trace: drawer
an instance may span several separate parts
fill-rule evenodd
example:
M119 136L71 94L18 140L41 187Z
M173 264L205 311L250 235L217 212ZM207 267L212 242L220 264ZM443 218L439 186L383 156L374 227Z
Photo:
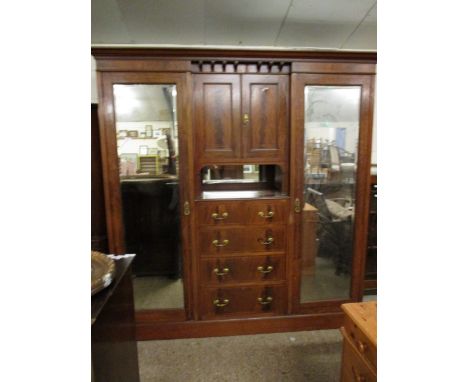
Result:
M376 371L377 367L377 349L367 338L355 323L345 314L344 323L344 327L348 336L350 340L354 346L359 352L372 366Z
M198 245L200 256L217 256L225 254L261 252L279 252L281 253L285 251L285 226L249 226L251 227L233 228L220 228L208 227L200 229L198 236Z
M199 202L196 205L196 212L199 225L221 226L254 224L255 225L268 225L278 223L286 223L287 219L287 200L279 200L261 199L263 200L243 201L221 201Z
M263 224L286 223L287 221L287 200L257 200L245 202L246 218L245 224L258 224L265 225Z
M376 372L372 368L362 357L360 353L356 350L346 332L342 327L341 330L344 338L343 341L343 356L342 361L341 382L376 382L377 380Z
M285 276L285 265L283 255L271 256L257 256L213 258L204 259L200 261L200 278L202 284L220 285L244 283L249 282L267 282L284 280Z
M236 201L217 201L213 202L196 202L196 212L197 220L199 225L214 225L218 226L235 225L239 225L244 224L245 218L245 211L242 206L242 202Z
M215 288L205 288L201 290L200 315L202 319L222 318L226 318L238 316L266 315L285 314L286 290L285 286L253 286L251 287Z

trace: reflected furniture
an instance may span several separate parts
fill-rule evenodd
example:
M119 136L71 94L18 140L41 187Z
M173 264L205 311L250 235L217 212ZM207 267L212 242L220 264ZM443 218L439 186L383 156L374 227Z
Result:
M344 323L341 329L343 340L342 364L341 379L342 382L373 382L377 381L377 304L374 300L370 302L342 304L342 308L345 314Z
M369 207L368 228L367 249L364 282L365 294L377 294L377 175L372 175L369 196L369 201L370 209Z
M106 224L106 219L104 195L104 190L102 174L102 164L100 144L100 138L98 114L98 104L91 104L91 249L99 252L107 253L108 249L108 242Z
M120 381L131 382L139 382L138 358L136 341L131 267L133 257L115 260L115 272L114 279L109 286L91 297L91 349L93 382L116 382Z
M116 254L136 252L135 274L180 275L183 289L183 305L176 309L150 309L136 311L138 339L179 338L259 333L341 327L343 317L341 303L362 300L367 221L373 98L376 54L363 53L297 52L93 48L99 83L101 147L104 154L103 166L109 251ZM125 180L119 171L119 162L123 155L119 134L124 135L123 123L138 123L124 113L149 99L141 97L122 109L124 94L139 86L172 88L172 125L177 128L171 158L177 171L174 188L175 207L168 201L169 195L151 191L143 198L141 191L130 198L131 188L140 187L141 173L137 169ZM308 200L307 186L324 195L324 202L344 195L352 200L353 216L345 219L330 218L333 233L327 232L335 246L328 253L336 263L332 273L321 248L324 211L316 200ZM147 176L141 186L152 188L160 181ZM304 302L301 298L304 284L312 291ZM320 129L321 137L309 138L314 129ZM146 254L143 246L154 240L154 244ZM162 243L168 239L173 247L163 248ZM353 105L342 107L349 97ZM142 156L153 155L144 149ZM165 213L157 212L156 203ZM333 120L322 119L332 114Z

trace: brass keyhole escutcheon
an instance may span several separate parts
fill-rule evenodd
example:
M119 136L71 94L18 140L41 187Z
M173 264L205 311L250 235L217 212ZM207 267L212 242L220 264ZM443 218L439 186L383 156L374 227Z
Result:
M296 213L300 213L301 211L301 207L300 205L301 203L299 198L296 198L294 204L294 210Z
M190 216L190 205L188 201L187 200L184 204L184 215L188 216L189 214Z
M246 126L249 122L249 115L248 113L244 113L242 118L244 126L245 124Z

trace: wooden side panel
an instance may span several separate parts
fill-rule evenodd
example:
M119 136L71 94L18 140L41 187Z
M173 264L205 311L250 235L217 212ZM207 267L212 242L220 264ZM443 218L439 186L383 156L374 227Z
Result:
M194 75L194 94L195 148L198 159L204 162L223 159L234 159L239 156L240 144L239 139L240 117L240 103L239 99L240 85L239 76L235 75Z
M243 152L245 158L269 158L276 161L284 161L288 151L287 147L289 127L288 119L288 76L280 75L244 75L242 78L242 85L243 97L242 101L243 125Z

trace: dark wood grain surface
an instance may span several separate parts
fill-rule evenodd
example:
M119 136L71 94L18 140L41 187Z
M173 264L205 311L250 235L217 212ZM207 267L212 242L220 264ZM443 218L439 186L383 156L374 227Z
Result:
M185 312L146 311L138 313L138 334L141 339L240 334L336 327L342 322L338 306L345 301L356 301L362 298L367 225L370 155L375 65L376 53L305 52L177 49L130 49L96 48L91 51L97 60L100 104L99 112L109 250L115 253L125 253L125 244L115 131L112 86L116 83L148 83L177 84L177 107L179 118L180 169L180 200L187 203L180 213L184 284ZM300 288L301 212L295 212L296 198L302 206L303 178L303 88L304 84L361 86L360 125L354 243L351 292L349 300L330 300L299 304ZM274 174L276 190L256 189L258 199L227 198L203 200L200 175L203 165L226 165L261 164L281 166L283 181L278 183L278 174ZM251 267L266 256L279 261L281 270L269 284L276 298L269 312L260 311L250 298L265 289L265 282L258 280ZM205 270L217 265L244 268L241 278L233 278L231 285L220 288ZM232 312L218 313L214 311L212 297L227 293L236 301L229 306ZM213 212L221 213L230 208L230 221L211 222ZM269 250L257 240L261 237L268 239L267 229L273 230L275 240ZM224 240L229 233L229 247L213 247L213 239ZM260 217L257 210L274 211L274 218L270 221ZM248 121L244 123L244 114L248 114Z
M131 273L131 265L133 258L126 258L116 261L116 271L114 280L109 287L91 297L91 333L92 365L95 382L139 382L138 357L135 336L135 322Z

